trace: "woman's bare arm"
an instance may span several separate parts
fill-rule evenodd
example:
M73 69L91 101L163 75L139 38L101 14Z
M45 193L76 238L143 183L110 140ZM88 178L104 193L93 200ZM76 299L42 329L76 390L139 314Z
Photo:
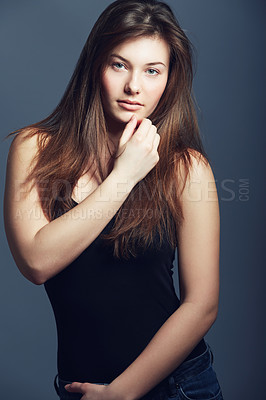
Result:
M210 165L206 166L194 159L190 182L187 182L186 188L181 198L185 220L178 232L179 275L180 283L181 305L167 320L158 331L144 350L130 366L107 387L110 399L136 400L142 397L178 367L207 332L215 321L218 309L219 285L219 259L220 225L219 208L215 182Z
M91 244L109 222L126 199L135 184L147 174L155 165L158 161L157 149L159 142L159 137L155 132L155 128L147 118L142 123L133 136L132 134L136 125L136 121L129 123L123 134L123 139L130 137L124 152L117 160L117 166L97 189L75 207L56 219L50 222L46 218L42 210L36 187L31 190L24 190L22 184L27 177L32 159L36 153L37 145L36 136L25 140L19 136L14 139L11 145L8 157L4 205L5 223L6 232L10 248L16 263L22 274L33 283L41 284L62 270L81 254L83 250Z

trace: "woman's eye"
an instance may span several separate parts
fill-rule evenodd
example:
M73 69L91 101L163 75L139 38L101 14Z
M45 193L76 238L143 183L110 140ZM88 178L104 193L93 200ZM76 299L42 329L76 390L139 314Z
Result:
M154 69L148 69L148 74L151 75L155 75L159 74L159 71L158 71Z
M123 64L119 62L116 62L111 65L117 69L119 69L119 70L123 68L125 66Z

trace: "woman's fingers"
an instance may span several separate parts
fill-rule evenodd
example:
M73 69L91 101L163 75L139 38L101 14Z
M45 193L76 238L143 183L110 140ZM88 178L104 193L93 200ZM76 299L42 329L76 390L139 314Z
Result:
M65 385L65 389L70 392L75 392L85 394L86 390L86 388L87 384L85 383L73 382L73 383Z
M159 143L158 140L160 140L160 136L157 132L157 130L156 126L152 125L147 136L147 140L153 141L152 142L153 146L153 149L155 145L156 146L156 150L157 148Z
M156 131L153 141L153 146L157 151L160 141L160 136Z
M151 120L150 120L146 118L145 117L134 134L134 139L136 139L140 141L144 140L146 138L151 127L153 126Z
M152 132L153 134L157 131L155 126L153 125L152 124L151 120L147 119L148 118L144 118L136 130L137 123L137 119L135 115L133 115L127 124L123 132L119 142L119 147L121 148L132 138L134 133L134 139L141 141L148 137ZM153 141L153 136L152 139Z
M157 128L152 123L152 121L147 118L143 120L127 142L123 146L119 145L114 166L114 170L123 178L131 180L129 181L137 182L144 178L151 169L156 165L159 160L159 156L157 150L159 144L160 138L157 132ZM128 133L124 131L122 135L122 144L124 139L128 137ZM130 123L126 126L126 130L130 128Z
M132 136L137 125L137 118L133 113L133 115L127 124L123 132L119 142L119 147L121 147L121 148L129 141Z
M90 399L91 400L101 400L108 399L111 397L107 394L109 393L108 388L109 385L103 384L86 383L74 382L64 386L67 391L71 393L80 393L83 395L81 399L82 400Z
M160 141L160 136L157 132L157 130L156 126L152 125L151 125L146 135L143 140L143 144L145 147L147 151L157 151L158 146Z

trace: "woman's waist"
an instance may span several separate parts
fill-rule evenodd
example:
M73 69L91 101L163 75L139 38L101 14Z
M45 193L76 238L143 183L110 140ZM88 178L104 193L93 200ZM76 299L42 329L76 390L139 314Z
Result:
M112 343L106 343L99 347L95 346L89 350L83 348L82 352L77 343L71 346L75 350L66 352L58 351L58 369L59 377L63 380L72 382L74 381L96 383L110 383L118 376L134 361L144 348L137 348L131 343L127 343L127 351L122 352L116 347L112 347ZM203 357L208 364L209 360L209 347L203 338L189 355L172 374L175 374L175 377L181 380L197 367L197 359L202 367Z
M135 329L134 335L128 336L124 335L113 335L107 330L104 335L100 334L97 336L87 336L86 340L78 334L69 341L58 341L58 369L61 379L76 381L93 382L105 382L109 383L119 375L138 357L148 344L152 338L153 334L142 331L140 326L138 334ZM182 364L189 364L190 360L202 355L207 349L204 337L191 352Z

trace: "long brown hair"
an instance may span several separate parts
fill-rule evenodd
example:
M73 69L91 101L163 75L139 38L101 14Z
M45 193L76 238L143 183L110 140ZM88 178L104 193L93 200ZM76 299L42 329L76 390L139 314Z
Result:
M183 217L179 196L183 189L191 166L190 150L194 148L206 163L207 157L200 138L192 94L192 81L193 75L191 43L181 28L169 6L163 2L152 0L117 0L108 6L96 22L85 44L70 81L60 102L52 114L43 120L25 128L30 136L38 134L38 151L35 158L34 166L26 181L35 183L42 194L40 198L43 211L51 222L58 214L58 210L65 212L73 206L71 197L73 189L82 174L93 169L100 184L111 172L114 162L115 152L109 148L107 130L101 98L101 75L106 63L108 56L114 47L131 38L156 36L165 40L170 46L170 61L168 81L164 92L155 110L149 117L156 126L161 138L158 150L160 160L144 179L137 184L116 214L115 222L110 233L103 236L107 243L114 245L114 256L125 258L136 255L136 245L146 247L151 244L158 230L161 243L164 229L168 232L169 241L174 248L177 244L176 227L182 223ZM110 155L110 161L106 168L99 156L104 152ZM181 162L186 174L181 183L180 170Z

